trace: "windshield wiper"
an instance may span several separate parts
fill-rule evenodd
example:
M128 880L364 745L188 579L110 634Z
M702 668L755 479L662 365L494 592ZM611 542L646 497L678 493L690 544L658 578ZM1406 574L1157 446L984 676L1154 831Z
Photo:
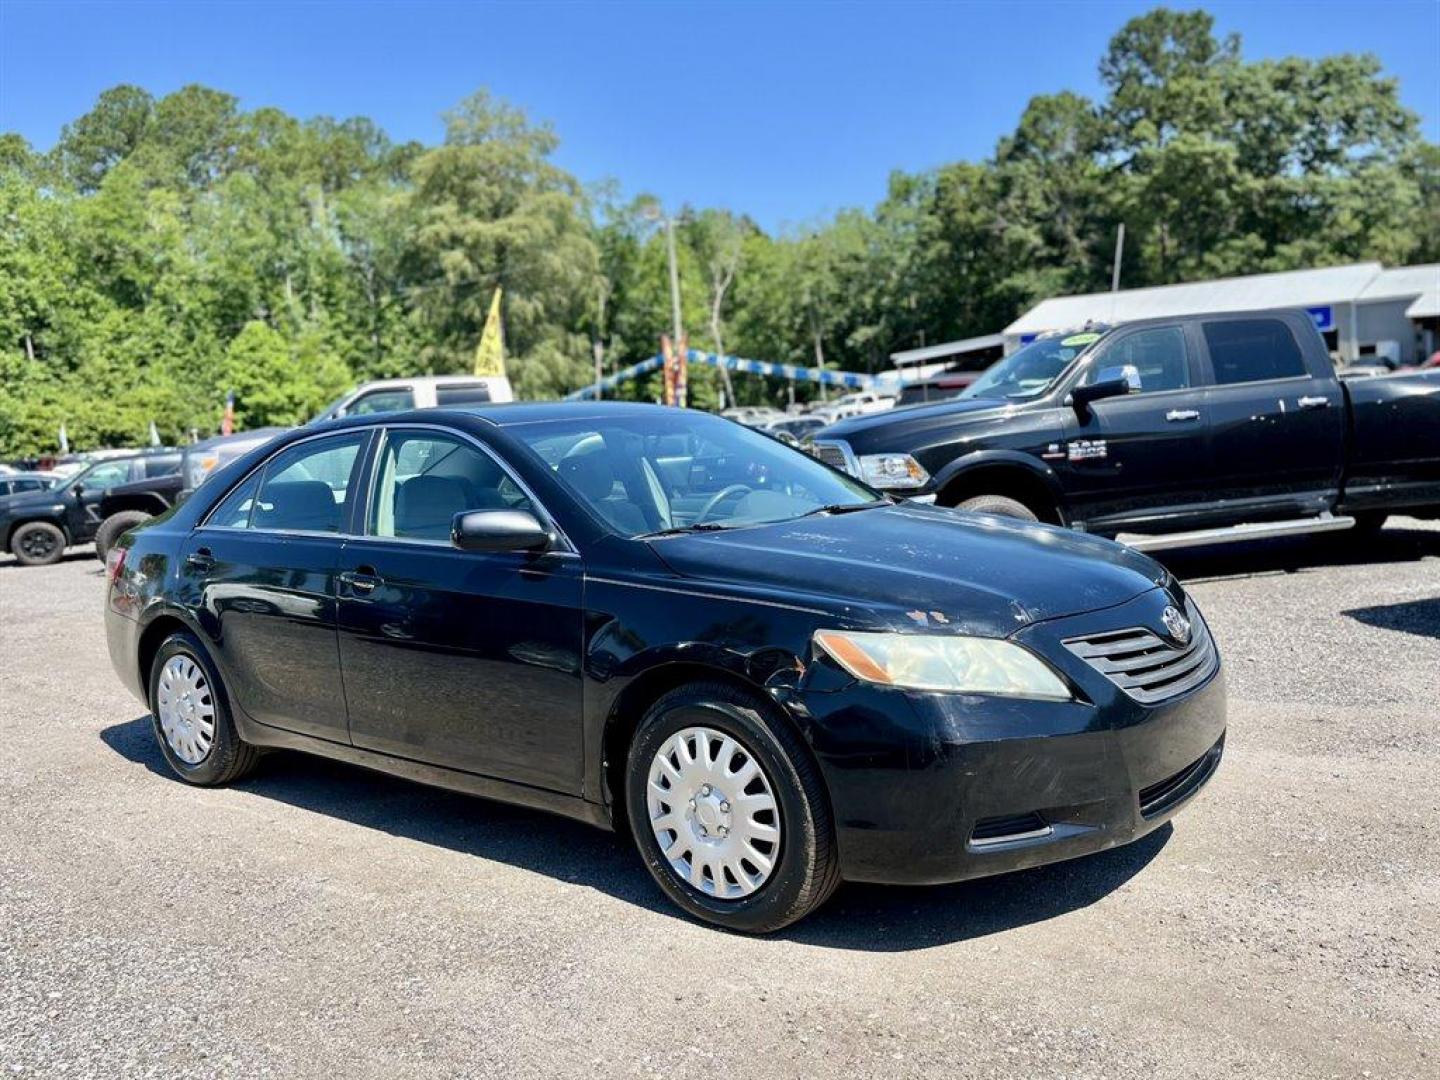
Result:
M732 527L718 522L698 522L687 525L674 526L651 532L637 535L635 539L645 540L689 533L702 532L724 531Z
M803 518L823 514L835 515L853 512L878 506L891 504L892 500L887 497L866 502L843 504L829 504L816 507L802 513L799 517Z

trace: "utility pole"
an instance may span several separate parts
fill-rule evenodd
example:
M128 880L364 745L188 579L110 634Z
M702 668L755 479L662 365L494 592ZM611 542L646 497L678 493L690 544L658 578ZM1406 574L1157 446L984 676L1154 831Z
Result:
M666 231L670 286L672 303L673 341L678 350L683 336L680 293L674 225L674 218L667 215L664 220Z
M603 340L605 328L605 312L608 288L608 282L602 278L599 283L597 293L598 302L596 335L593 344L593 351L595 374L595 400L600 401L602 397L603 363L605 350Z
M1120 276L1125 234L1125 224L1121 222L1118 228L1112 273L1112 292L1119 291Z

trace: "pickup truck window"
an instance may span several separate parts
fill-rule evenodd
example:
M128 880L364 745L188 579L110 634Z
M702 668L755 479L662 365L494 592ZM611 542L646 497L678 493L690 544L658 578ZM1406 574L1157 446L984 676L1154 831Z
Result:
M345 410L346 415L357 416L404 410L414 407L414 397L412 389L406 388L373 391L363 395L353 401Z
M1132 333L1114 341L1089 361L1089 368L1081 381L1082 386L1093 382L1100 372L1118 367L1133 366L1139 373L1142 392L1150 392L1183 389L1190 385L1185 335L1181 327L1158 327Z
M1103 332L1087 332L1066 336L1054 336L1037 339L990 367L973 383L958 396L965 399L974 398L1021 400L1035 397L1046 391L1080 354L1102 338Z
M1203 323L1203 330L1210 356L1216 384L1223 385L1305 376L1307 372L1301 352L1291 332L1283 322L1273 319L1246 319Z

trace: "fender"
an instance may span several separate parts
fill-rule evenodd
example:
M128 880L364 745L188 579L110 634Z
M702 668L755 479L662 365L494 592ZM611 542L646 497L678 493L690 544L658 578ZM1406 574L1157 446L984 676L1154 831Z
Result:
M1030 454L1010 449L990 449L976 451L951 461L932 478L932 487L938 494L955 480L978 469L1000 466L1019 469L1041 482L1050 494L1063 524L1068 526L1070 519L1066 497L1062 484L1051 466Z
M107 498L102 500L99 506L99 510L102 520L117 512L133 510L154 514L162 513L169 508L169 504L160 496L152 492L142 492L118 496L113 499Z

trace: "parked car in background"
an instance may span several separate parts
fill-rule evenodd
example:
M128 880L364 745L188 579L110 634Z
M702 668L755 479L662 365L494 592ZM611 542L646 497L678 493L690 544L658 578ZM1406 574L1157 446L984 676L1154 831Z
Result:
M936 402L951 399L957 396L980 376L981 372L964 372L960 373L944 373L904 384L897 399L897 407Z
M772 435L784 434L797 442L801 442L826 426L824 418L808 415L788 416L759 425L758 429Z
M123 535L111 551L105 617L110 657L123 684L148 706L159 750L173 773L193 785L227 784L254 768L264 747L288 747L628 831L659 888L691 916L745 933L778 930L821 905L842 879L924 885L980 877L1110 849L1154 831L1181 810L1217 771L1225 741L1225 692L1219 652L1194 602L1171 575L1145 556L1100 538L892 500L763 434L697 411L606 402L537 404L358 417L286 434L225 469L169 516ZM226 856L221 841L192 847L197 864Z
M59 479L55 474L46 472L27 472L10 469L0 475L0 497L11 495L45 490L49 488Z
M775 422L786 418L786 414L777 409L767 406L742 406L728 408L721 411L720 415L726 419L730 419L749 427L756 427Z
M1285 534L1377 527L1393 512L1440 516L1440 370L1338 380L1318 330L1304 311L1262 311L1155 319L1035 341L998 363L954 401L844 421L818 434L812 445L821 458L888 492L934 499L946 505L1065 525L1107 535L1126 532L1150 534L1136 545L1148 549Z
M419 408L452 407L513 401L513 390L506 376L420 376L367 382L333 402L308 423L315 423L352 415L367 415ZM183 465L184 491L194 490L216 469L248 452L256 446L289 429L271 427L209 438L185 448Z
M128 457L107 456L74 474L57 480L50 487L0 497L0 543L24 565L43 565L58 561L66 548L93 541L103 519L99 508L107 492L119 483L179 472L181 454L177 451L132 452Z

